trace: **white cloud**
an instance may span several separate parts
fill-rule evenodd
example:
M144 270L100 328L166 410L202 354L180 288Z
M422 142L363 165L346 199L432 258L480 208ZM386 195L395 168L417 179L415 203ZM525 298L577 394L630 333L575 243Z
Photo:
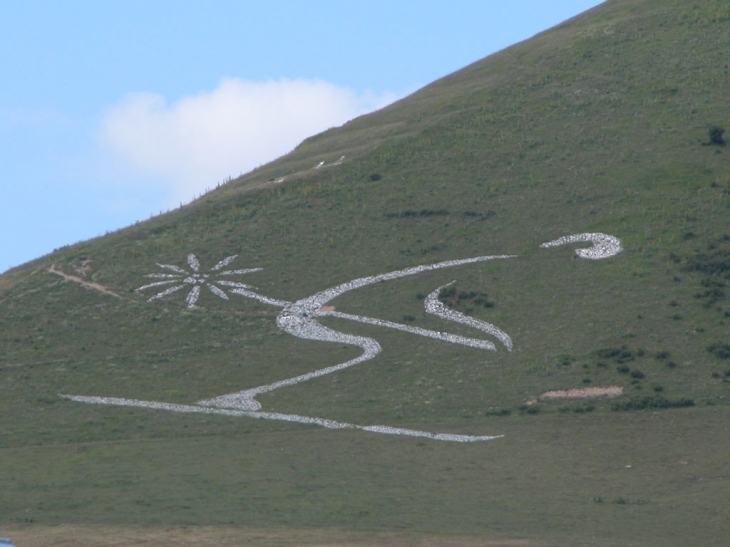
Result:
M264 82L249 82L236 79L223 79L215 90L184 98L169 106L162 96L154 94L132 94L110 109L102 119L101 142L124 166L131 167L140 174L163 182L170 190L172 203L186 200L230 176L237 176L289 152L305 138L393 102L397 97L392 94L377 95L363 94L322 81L302 80L283 80Z

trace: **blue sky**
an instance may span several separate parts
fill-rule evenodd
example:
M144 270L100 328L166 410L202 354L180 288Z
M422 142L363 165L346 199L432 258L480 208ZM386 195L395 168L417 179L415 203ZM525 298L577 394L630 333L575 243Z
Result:
M480 0L404 0L343 2L326 0L210 1L77 1L3 0L0 4L0 231L0 272L69 244L114 230L190 199L230 176L234 177L287 152L305 137L382 106L434 80L601 3L597 0Z

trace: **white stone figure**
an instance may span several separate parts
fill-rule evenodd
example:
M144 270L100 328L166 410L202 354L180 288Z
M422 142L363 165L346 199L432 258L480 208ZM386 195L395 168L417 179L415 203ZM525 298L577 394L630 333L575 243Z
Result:
M359 278L324 290L295 302L279 300L255 293L250 285L217 278L221 276L241 275L261 271L261 268L220 271L238 256L233 255L220 261L206 274L199 274L200 264L196 256L190 253L187 260L193 274L175 265L157 264L163 269L174 272L149 274L145 277L166 279L142 286L137 291L168 285L173 285L147 299L153 301L168 296L187 286L193 285L185 300L189 308L193 307L200 294L200 287L204 285L214 294L227 300L224 290L270 305L283 308L277 317L277 324L282 330L299 338L359 346L363 350L361 355L351 360L288 379L200 401L193 405L181 405L162 402L115 398L62 395L67 399L86 403L141 407L179 412L193 412L300 422L331 428L353 428L379 433L416 436L446 441L467 442L491 440L502 436L480 436L441 434L382 426L363 426L319 418L266 412L262 412L260 403L254 399L257 395L320 377L370 360L382 351L378 342L371 338L342 333L320 324L316 318L329 316L403 331L422 336L484 350L496 351L495 345L489 341L429 330L379 319L339 312L324 305L346 292L381 282L419 274L424 272L489 261L515 258L516 255L482 256L413 267L377 275ZM449 285L443 285L427 296L424 302L426 312L479 330L495 338L511 352L513 343L509 335L494 325L450 309L438 300L440 290ZM549 248L570 243L590 242L592 247L575 250L578 257L596 260L614 256L622 250L620 241L615 237L599 233L586 233L567 236L542 244L540 248Z
M177 266L166 264L156 264L162 268L176 273L156 273L144 275L149 278L161 278L166 280L154 282L140 287L135 291L143 291L149 288L174 285L149 298L148 302L165 297L184 288L188 285L192 285L191 291L187 294L186 300L189 309L193 308L200 295L200 287L204 285L214 294L225 300L229 299L225 292L215 284L225 287L246 288L252 288L251 286L231 281L217 279L216 276L223 276L238 275L260 271L262 268L257 268L242 270L233 270L219 271L236 259L238 255L232 255L222 260L212 267L209 274L199 274L200 264L196 256L191 253L187 257L188 264L193 272L189 272Z
M578 257L595 260L608 258L621 252L622 248L620 240L612 236L601 233L584 233L575 235L567 236L542 244L540 248L547 248L564 245L569 243L588 242L594 243L590 248L578 248L575 252Z

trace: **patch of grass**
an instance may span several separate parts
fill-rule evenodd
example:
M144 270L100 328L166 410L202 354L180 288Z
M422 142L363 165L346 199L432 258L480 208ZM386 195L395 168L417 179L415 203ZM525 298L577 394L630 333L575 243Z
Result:
M484 412L485 416L498 416L502 417L504 416L508 416L511 414L511 410L506 408L501 408L497 409L491 409L487 410Z
M726 360L730 359L730 344L724 343L714 343L707 348L708 353L709 352L719 359Z
M684 398L679 398L671 399L660 396L645 396L622 401L618 401L611 404L611 409L615 411L650 410L662 409L679 408L691 407L695 405L694 399Z
M562 413L572 413L581 414L589 412L593 412L596 408L595 403L580 403L582 404L563 405L558 407L558 411Z

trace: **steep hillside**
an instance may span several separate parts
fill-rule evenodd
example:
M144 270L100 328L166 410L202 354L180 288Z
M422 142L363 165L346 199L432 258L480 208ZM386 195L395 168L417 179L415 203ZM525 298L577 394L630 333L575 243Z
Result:
M611 0L577 18L449 75L390 107L309 139L288 155L211 192L188 206L94 240L68 246L0 277L0 526L51 525L228 525L293 531L309 528L455 537L523 538L541 545L721 545L726 537L728 418L730 395L730 225L730 152L720 129L729 127L730 4L720 0ZM576 255L590 237L545 248L542 244L575 234L600 234L598 244L622 244L595 260ZM612 396L550 399L546 392L605 387Z

